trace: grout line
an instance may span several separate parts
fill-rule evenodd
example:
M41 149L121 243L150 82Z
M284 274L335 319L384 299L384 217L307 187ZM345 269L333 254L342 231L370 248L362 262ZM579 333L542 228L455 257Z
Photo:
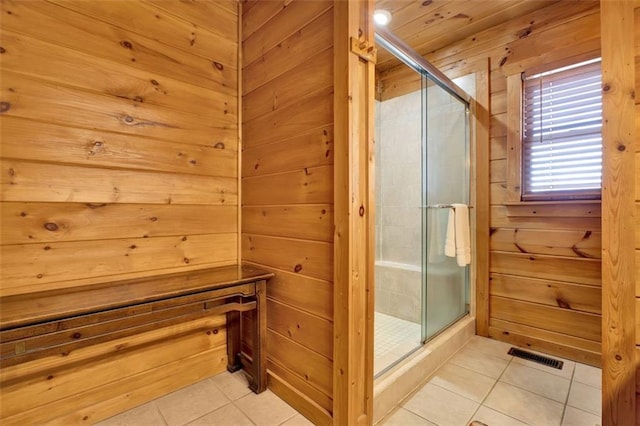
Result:
M480 408L484 406L484 404L488 397L493 391L496 385L497 385L504 373L509 367L512 364L514 357L511 357L507 364L499 376L496 378L494 383L490 390L487 393L472 416L470 421L473 421L473 418L477 413ZM489 407L488 408L498 412L516 420L521 421L514 417L495 409ZM488 354L483 354L486 355Z
M168 426L168 423L165 418L157 404L155 403L155 399L149 402L153 405L153 406L157 412L160 416L160 417L163 422L164 426ZM158 399L157 397L156 399Z

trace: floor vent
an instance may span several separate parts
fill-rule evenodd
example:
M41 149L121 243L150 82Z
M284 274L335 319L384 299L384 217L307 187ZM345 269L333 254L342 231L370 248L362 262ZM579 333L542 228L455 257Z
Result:
M562 369L563 365L563 361L558 360L554 359L544 356L525 351L517 348L512 347L508 352L508 354L517 357L525 359L557 369Z

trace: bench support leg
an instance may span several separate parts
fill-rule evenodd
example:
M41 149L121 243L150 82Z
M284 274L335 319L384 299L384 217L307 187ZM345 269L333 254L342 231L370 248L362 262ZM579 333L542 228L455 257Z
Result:
M242 368L240 353L241 351L241 319L240 312L236 311L226 312L227 334L227 351L228 359L227 370L232 373Z
M266 302L266 279L256 282L256 293L257 309L256 307L253 335L253 358L252 362L253 376L253 380L249 388L256 393L260 393L267 389L266 346L267 323Z

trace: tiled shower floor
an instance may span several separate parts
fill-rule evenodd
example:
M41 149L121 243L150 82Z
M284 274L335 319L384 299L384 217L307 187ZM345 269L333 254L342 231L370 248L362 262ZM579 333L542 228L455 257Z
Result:
M374 374L376 375L421 345L421 325L416 323L404 320L378 312L376 311L374 329L375 329L374 344Z

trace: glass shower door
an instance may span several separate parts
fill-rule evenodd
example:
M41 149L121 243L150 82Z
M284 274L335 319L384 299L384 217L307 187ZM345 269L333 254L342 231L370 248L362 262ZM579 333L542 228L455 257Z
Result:
M450 206L455 203L469 204L469 124L468 105L425 77L423 94L426 105L426 117L423 131L426 136L423 151L423 207L423 308L422 332L424 341L429 340L460 318L469 312L468 293L468 266L460 268L455 257L447 257L444 250L449 217L454 211Z

